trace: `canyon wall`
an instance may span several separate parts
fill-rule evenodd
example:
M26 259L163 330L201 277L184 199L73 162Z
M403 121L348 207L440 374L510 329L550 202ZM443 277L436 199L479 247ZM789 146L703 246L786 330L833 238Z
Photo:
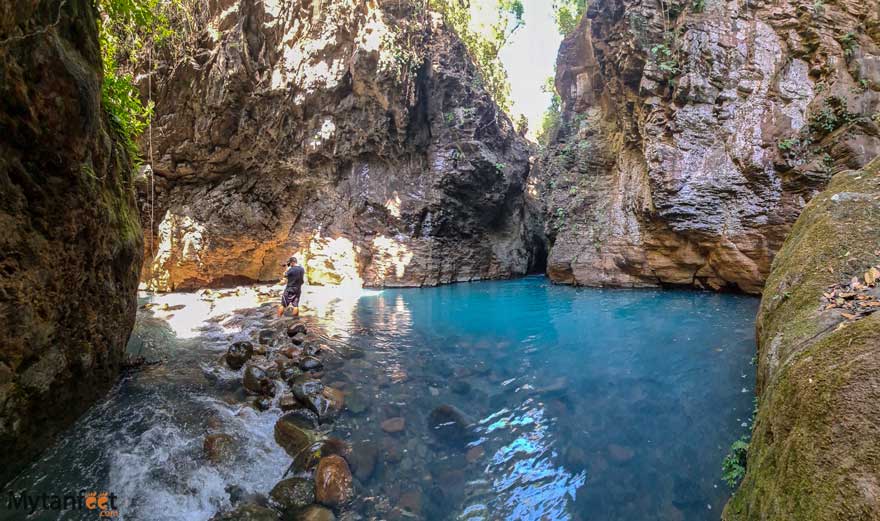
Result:
M0 484L4 483L52 442L54 435L69 424L114 384L135 316L137 286L143 248L129 157L117 139L101 106L101 59L97 40L96 12L90 0L19 2L0 0L0 231L0 446Z
M787 519L856 521L880 519L880 369L880 170L880 158L858 171L835 174L828 189L810 200L774 261L763 295L757 323L758 355L758 411L749 448L746 478L723 512L725 521Z
M699 0L692 1L602 0L592 3L580 26L561 43L555 81L562 100L561 124L534 170L551 244L547 272L556 282L600 286L633 286L682 285L760 293L774 256L804 205L827 184L833 172L861 167L880 152L880 18L877 2L792 0L783 2Z
M211 2L206 30L197 35L197 50L183 59L159 61L150 87L156 106L154 128L141 139L145 150L153 148L154 188L146 178L141 186L148 259L143 278L155 290L189 289L253 281L276 281L288 255L298 254L312 283L353 283L371 286L415 286L520 275L538 263L542 232L524 197L524 186L529 172L528 145L485 91L463 44L437 15L406 1L264 2L253 0Z

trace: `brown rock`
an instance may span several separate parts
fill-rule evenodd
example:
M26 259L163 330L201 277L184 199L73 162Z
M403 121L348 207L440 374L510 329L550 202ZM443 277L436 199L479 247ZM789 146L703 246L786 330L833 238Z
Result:
M398 500L397 507L407 513L417 516L421 515L422 503L422 493L418 490L408 490L410 491L403 492Z
M875 57L880 49L876 31L866 36L859 3L846 0L836 6L801 10L788 3L737 4L728 2L702 13L686 9L677 16L674 30L661 23L662 13L642 0L600 0L590 3L590 12L561 44L557 60L555 86L561 97L562 122L532 172L552 246L547 260L549 277L556 282L592 286L652 286L672 284L760 293L774 257L806 201L825 186L833 172L862 166L880 152L880 132L876 125L862 126L853 119L869 103L876 107L878 91L864 88L864 71L871 69L874 85L880 77ZM666 30L679 31L665 62L647 42L665 42ZM849 51L839 40L851 34ZM633 20L646 21L633 31Z
M634 457L634 453L633 449L615 444L609 444L607 448L610 456L613 460L620 462L625 462L630 460Z
M54 442L56 436L113 386L119 373L136 312L138 276L142 260L143 242L137 203L132 193L136 172L101 100L102 67L98 41L97 14L93 0L68 0L64 3L4 1L0 10L0 129L0 361L0 404L0 485L15 476L29 461ZM130 340L140 346L145 340L136 333Z
M318 502L331 507L335 507L348 502L352 496L352 476L348 465L344 459L336 454L321 458L315 472L315 494Z
M295 521L335 521L336 518L332 511L326 508L316 505L312 505L299 512L295 518Z
M395 417L384 420L381 425L382 430L388 433L395 433L403 431L405 428L405 419L401 417Z
M204 53L215 57L201 64L188 59L159 65L152 79L155 106L153 144L159 195L155 210L157 254L145 272L144 281L158 289L181 289L275 279L293 244L298 245L309 282L315 284L361 283L373 286L418 286L524 274L529 270L535 226L523 193L529 170L529 146L477 80L480 75L454 31L419 12L414 2L372 3L370 10L347 2L321 2L321 6L273 12L260 3L211 4L204 10L205 26L217 27L216 38L206 39ZM422 67L396 73L384 67L404 54ZM307 28L292 41L281 27ZM296 91L293 106L285 94ZM364 42L378 42L375 49Z
M294 412L290 412L281 417L276 423L274 429L274 437L276 442L292 457L296 457L300 452L311 444L312 440L311 434L305 430L308 425L304 420L302 416Z
M222 433L208 434L203 441L203 452L207 460L214 464L220 464L229 462L235 451L235 439L230 435Z
M481 446L475 446L468 449L465 456L468 463L473 463L483 458L485 454L485 449Z

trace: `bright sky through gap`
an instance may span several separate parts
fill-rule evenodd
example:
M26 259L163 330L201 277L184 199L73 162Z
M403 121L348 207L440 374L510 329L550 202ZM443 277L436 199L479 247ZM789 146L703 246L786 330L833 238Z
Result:
M512 111L514 115L523 114L527 117L529 124L529 137L533 140L541 124L542 117L550 103L551 95L542 91L546 78L553 75L557 52L562 38L557 29L554 20L551 0L523 0L525 25L516 32L499 55L508 73L511 86ZM482 0L493 5L495 0Z
M507 71L511 87L512 111L514 118L522 113L527 117L529 124L529 137L535 140L535 135L540 126L543 115L550 103L551 95L541 90L547 78L553 75L557 52L562 38L555 25L551 0L523 0L525 25L519 28L500 53L500 58ZM492 20L497 9L497 0L471 0L472 22L478 26L481 22Z

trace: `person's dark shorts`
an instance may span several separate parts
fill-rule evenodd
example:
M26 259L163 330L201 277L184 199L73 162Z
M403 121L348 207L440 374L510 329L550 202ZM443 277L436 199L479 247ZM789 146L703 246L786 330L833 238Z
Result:
M298 308L301 294L301 288L297 288L287 287L284 291L282 297L282 305L285 307L291 305Z

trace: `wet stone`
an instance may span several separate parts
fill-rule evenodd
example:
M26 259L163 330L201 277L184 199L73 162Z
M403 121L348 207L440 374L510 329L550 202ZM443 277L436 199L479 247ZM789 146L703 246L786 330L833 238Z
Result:
M361 414L369 407L367 402L359 391L353 391L348 394L345 405L348 410L354 414Z
M237 370L241 369L244 365L253 355L253 346L251 342L244 341L240 342L236 342L229 347L225 356L226 363L230 369Z
M296 521L335 521L336 518L332 511L326 508L316 505L312 505L300 512L294 519Z
M279 375L282 380L286 382L290 382L295 378L303 374L301 370L297 367L286 367L281 370Z
M212 517L210 521L276 521L280 518L275 511L268 508L253 504L245 504L239 506L232 510L225 512L219 513Z
M281 410L286 412L301 407L301 406L293 394L289 392L285 392L279 399L279 407Z
M228 463L234 455L235 449L235 443L234 438L230 435L222 433L208 434L203 441L203 454L210 463L217 464Z
M287 329L287 337L293 337L299 334L304 334L308 333L306 327L302 324L295 324Z
M301 375L294 378L289 384L292 392L297 399L303 402L310 396L319 394L323 391L324 387L323 383L306 375Z
M347 460L351 453L351 449L347 443L337 438L328 438L328 439L312 444L308 449L301 452L294 460L294 469L298 472L308 472L315 468L321 458L331 455L337 455Z
M261 368L254 365L248 365L245 369L243 380L243 385L246 391L252 394L267 395L274 395L275 386L269 377L266 371Z
M294 412L290 412L281 417L276 423L274 429L274 437L276 442L292 457L296 457L301 451L312 443L311 435L305 429L302 417Z
M453 393L461 395L468 395L471 391L471 387L469 383L463 380L459 380L451 383L451 389Z
M477 446L469 448L465 455L467 463L473 463L480 460L484 456L485 452L482 446Z
M311 480L295 477L282 480L274 486L269 495L272 504L278 508L283 512L290 513L305 507L315 502L314 484Z
M464 447L473 437L468 428L468 424L463 414L456 407L449 405L441 405L434 409L430 414L428 418L428 428L437 440L449 446L458 447Z
M323 367L323 363L318 358L311 356L307 356L300 361L299 366L303 371L320 371Z
M352 476L348 465L344 459L337 455L332 455L321 458L315 472L315 493L317 501L322 504L333 507L347 503L352 497Z
M401 417L395 417L384 420L381 424L381 429L387 433L397 433L403 431L405 428L405 419Z
M271 400L265 397L258 397L254 399L253 404L254 408L262 412L269 410L272 406Z
M355 475L360 481L364 482L368 481L374 472L378 457L379 451L377 446L371 442L363 442L354 445L348 458Z
M270 344L272 340L275 336L275 331L270 329L264 329L259 332L258 336L258 340L260 344L266 345Z

